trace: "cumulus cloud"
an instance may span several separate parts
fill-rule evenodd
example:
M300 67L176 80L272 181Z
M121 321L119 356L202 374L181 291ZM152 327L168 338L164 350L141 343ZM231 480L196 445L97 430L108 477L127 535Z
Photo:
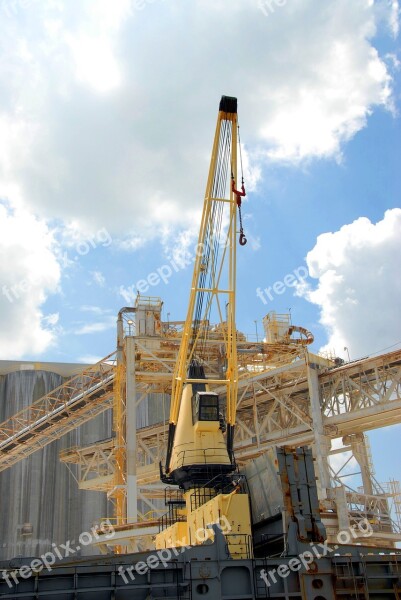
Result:
M116 319L115 315L111 315L106 317L101 321L91 323L87 323L79 326L74 332L75 335L85 335L95 333L99 333L116 327Z
M54 342L55 330L59 317L57 313L47 315L43 313L42 306L49 294L56 293L60 278L60 269L54 250L54 241L52 233L44 222L36 218L26 211L18 210L13 211L6 205L0 203L0 311L1 316L0 357L5 358L20 358L27 354L31 357L41 353Z
M91 365L97 363L101 361L103 357L97 355L93 355L89 354L90 355L84 355L77 358L77 362Z
M21 297L10 302L2 293L4 350L16 357L43 352L53 341L57 317L42 315L45 299L58 288L61 267L67 269L90 248L100 245L133 252L157 236L167 256L180 261L195 242L220 94L238 95L245 177L248 192L260 185L266 161L282 161L292 164L323 157L341 159L343 145L365 126L367 117L377 106L392 109L390 68L373 44L380 26L396 35L399 17L398 1L342 0L324 3L319 0L292 0L266 17L261 9L263 0L246 3L241 0L146 1L122 0L83 0L74 3L63 0L2 3L0 25L0 198L7 198L8 208L2 207L0 227L7 233L0 245L4 258L1 269L2 285L13 287ZM80 326L81 334L111 326L102 322ZM101 271L92 270L92 282L101 287L104 282ZM62 249L55 246L51 231L55 226ZM254 250L260 243L247 231Z
M112 314L115 312L111 309L105 309L101 307L94 305L82 305L79 309L83 312L87 312L92 313L96 315L101 315Z
M364 216L334 232L326 233L319 236L315 246L308 254L306 259L311 277L317 279L317 287L313 288L305 284L297 291L321 309L321 322L327 330L329 340L323 350L334 350L342 357L344 347L348 348L352 358L361 357L392 346L401 340L401 280L399 274L401 258L401 208L395 208L385 212L383 219L374 224Z
M398 0L390 0L391 12L390 10L389 20L389 24L394 37L395 38L396 38L399 32L399 23L400 9Z
M125 238L122 248L134 250L164 230L190 229L203 194L217 107L221 93L239 95L240 117L246 145L244 165L249 185L254 187L260 179L264 160L297 161L318 157L341 157L342 144L363 128L374 106L391 106L391 77L372 41L384 16L394 29L397 21L396 2L359 0L324 3L319 0L292 0L265 18L259 2L202 0L184 4L179 0L164 2L144 2L142 11L130 0L98 1L83 0L78 3L44 1L32 3L2 21L3 59L0 68L0 184L18 186L23 202L43 218L56 218L66 225L73 222L83 229L107 227L112 233Z

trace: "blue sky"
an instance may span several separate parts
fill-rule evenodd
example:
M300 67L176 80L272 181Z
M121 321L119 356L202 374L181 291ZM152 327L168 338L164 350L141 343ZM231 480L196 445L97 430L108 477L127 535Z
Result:
M385 211L398 206L401 174L398 163L401 150L401 133L400 120L386 111L379 110L369 117L368 126L351 140L343 150L342 165L328 159L321 159L299 167L269 165L266 169L264 189L249 193L244 207L245 229L250 231L252 236L260 239L260 247L256 252L249 246L238 249L238 325L245 333L254 334L256 318L259 334L262 330L261 318L270 310L286 313L291 307L293 322L308 327L316 336L315 351L327 341L327 333L319 321L319 309L304 298L296 297L292 288L270 301L265 293L266 305L256 294L256 287L267 288L305 264L305 257L321 233L337 230L362 216L368 217L374 224L382 219ZM153 240L138 251L128 253L115 246L106 227L80 239L78 249L74 245L63 250L64 260L74 263L66 267L62 281L62 293L49 296L42 310L47 313L62 311L66 326L56 347L52 346L43 354L43 359L52 360L59 355L61 360L74 360L86 354L102 357L114 348L114 329L111 323L119 308L126 303L120 291L121 286L128 293L141 280L171 260L164 252L164 245L161 240ZM170 319L182 319L185 313L192 273L191 265L170 276L168 283L149 287L149 294L162 297L164 304L164 319L170 312ZM75 332L87 324L108 322L110 314L110 329L76 336ZM366 349L367 355L385 348L379 340ZM197 194L202 205L202 189ZM401 342L395 334L394 343ZM212 139L214 122L209 134ZM342 357L342 348L337 348ZM102 274L99 280L96 273Z
M367 126L342 148L342 163L322 158L300 166L268 164L263 173L263 189L250 192L244 206L245 229L261 242L256 252L250 245L238 249L238 327L247 334L254 335L256 319L259 334L263 331L262 319L268 311L287 312L290 307L294 323L305 326L315 334L315 352L328 341L327 329L319 322L320 310L288 287L282 295L273 294L273 301L265 294L266 305L256 294L257 287L265 289L305 264L305 256L314 247L318 234L333 232L363 216L375 223L382 220L385 210L399 207L401 138L400 119L380 108L369 116ZM124 291L130 293L139 281L166 264L170 265L171 255L166 255L163 240L154 239L135 252L125 252L108 237L108 229L102 228L80 239L78 250L73 246L63 251L73 264L66 269L62 279L62 293L49 296L42 311L50 313L62 311L65 321L57 347L51 346L42 356L47 360L74 360L90 355L101 357L113 350L115 343L113 320L119 308L125 304ZM159 285L149 287L148 293L162 298L164 302L164 319L169 312L171 320L184 318L192 273L191 265L170 276L167 285L162 280ZM374 339L363 355L378 352L401 341L400 330L395 327L389 343ZM108 329L76 335L83 325L109 323ZM214 113L210 121L210 140L214 131ZM202 204L202 188L194 193ZM337 347L338 355L345 357L342 347ZM102 274L100 280L96 279L96 273ZM350 358L363 356L358 352ZM308 277L312 286L317 284Z
M132 287L195 245L219 100L222 94L237 95L248 194L242 210L249 244L238 250L237 325L246 334L262 333L262 317L270 311L291 312L293 323L310 329L315 335L314 351L325 349L346 359L345 346L353 359L401 344L400 309L400 133L400 52L398 32L399 6L395 0L356 0L350 1L289 0L285 3L231 0L159 0L73 1L1 0L0 95L0 302L1 314L0 351L2 359L84 362L103 357L115 349L115 318L119 309L133 300ZM189 266L172 275L167 282L149 288L148 293L164 299L164 319L184 319L192 270ZM268 289L301 267L310 273L301 284L263 302L256 291ZM395 441L395 431L377 435L377 449ZM383 470L385 452L378 452L379 467Z

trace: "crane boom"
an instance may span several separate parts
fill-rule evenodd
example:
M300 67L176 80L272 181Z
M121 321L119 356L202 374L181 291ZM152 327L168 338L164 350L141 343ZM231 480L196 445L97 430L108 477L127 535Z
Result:
M220 103L207 183L186 319L173 379L168 441L165 472L160 464L161 480L165 483L179 486L182 496L169 497L166 490L166 505L170 510L162 519L162 527L155 539L157 549L198 544L213 538L214 532L209 528L222 519L228 525L227 544L232 557L243 558L247 556L251 531L249 497L243 492L242 477L237 471L233 451L233 443L238 385L237 340L235 313L236 269L236 242L238 232L240 245L246 244L240 217L240 231L237 232L237 210L245 193L243 179L240 191L236 190L237 172L237 98L223 96ZM208 372L208 345L214 342L212 338L225 340L220 348L221 365L218 374ZM225 389L226 420L223 413L223 404L217 393L212 390L215 385ZM211 322L219 323L217 328L210 326ZM205 536L198 537L203 528Z
M226 388L226 419L227 427L226 446L231 465L234 465L233 450L233 439L236 411L236 402L238 381L235 309L236 264L237 208L240 204L239 196L246 194L242 184L242 193L235 189L237 178L237 98L223 96L220 102L206 188L186 319L172 383L172 390L168 441L165 470L168 475L171 471L171 460L176 439L176 432L182 407L184 387L190 384L195 387L207 383L203 370L205 349L211 333L209 323L214 310L215 322L220 322L224 340L222 355L225 364L223 371L212 383ZM242 245L246 242L241 229L241 240Z

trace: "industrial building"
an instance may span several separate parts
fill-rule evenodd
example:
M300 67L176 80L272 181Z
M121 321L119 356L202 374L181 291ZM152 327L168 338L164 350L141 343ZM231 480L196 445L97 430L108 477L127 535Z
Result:
M368 516L373 523L375 545L389 547L401 541L400 516L400 490L398 481L376 481L366 431L401 422L400 380L401 376L401 351L341 364L313 354L302 344L288 344L289 316L271 314L264 319L266 342L247 341L243 334L238 335L238 350L241 363L239 384L238 427L235 443L236 456L241 467L250 464L272 447L310 445L315 455L319 501L325 510L323 517L330 539L347 526L355 513ZM113 394L116 384L116 355L111 355L95 366L0 361L1 411L0 487L3 500L0 520L1 558L36 555L89 529L102 517L115 517L119 473L116 464L118 431L113 426L112 413L126 409L116 405L119 396ZM132 521L153 521L161 515L164 487L159 478L159 463L165 452L171 374L179 345L183 322L161 322L161 299L143 298L134 309L121 312L119 322L123 327L123 345L132 344L136 409L130 413L136 421L137 515ZM330 457L344 452L344 461L355 458L360 476L357 490L347 485L347 478L330 467ZM210 343L210 368L216 372L221 368L218 350L222 333L212 325L213 337ZM79 397L86 403L73 402L60 420L56 409ZM135 538L127 538L126 550L136 549ZM339 438L344 444L332 447L332 441ZM85 554L98 551L86 547Z

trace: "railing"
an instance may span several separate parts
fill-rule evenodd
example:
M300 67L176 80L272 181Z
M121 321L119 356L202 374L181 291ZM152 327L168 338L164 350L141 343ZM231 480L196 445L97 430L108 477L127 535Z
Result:
M194 489L190 499L191 501L191 511L195 510L217 496L219 492L217 492L214 488L210 487L199 486Z
M168 486L165 489L165 504L166 506L175 504L180 505L186 504L183 496L183 492L181 489L173 488L172 488Z
M231 466L232 470L234 467L229 463L225 464L228 459L228 453L225 447L216 448L198 449L188 448L181 450L177 453L177 466L178 468L189 465L212 465ZM211 458L216 459L211 463Z
M237 485L230 476L229 480L223 485L221 481L223 475L227 476L227 473L219 473L204 484L200 485L194 487L191 497L191 511L195 510L207 502L211 500L220 494L227 494L233 492L235 484ZM240 476L237 468L235 473L238 477L238 483L241 487L241 493L248 493L247 488L246 480L244 476Z
M175 505L171 505L168 512L161 516L159 520L159 532L160 532L169 527L177 522L186 522L186 516L184 515L178 514L179 506Z

